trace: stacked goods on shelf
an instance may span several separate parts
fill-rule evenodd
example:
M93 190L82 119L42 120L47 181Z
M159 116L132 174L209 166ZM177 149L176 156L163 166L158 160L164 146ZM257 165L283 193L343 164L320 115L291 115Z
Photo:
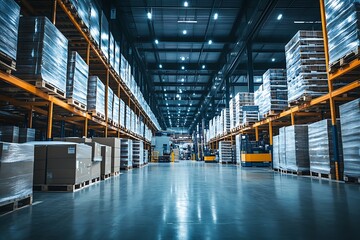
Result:
M269 114L281 112L283 110L288 106L287 93L287 84L286 69L268 69L263 76L263 83L255 93L254 98L255 105L259 105L259 110L260 118L266 118Z
M286 154L286 136L285 127L283 127L279 129L279 168L282 169L287 169Z
M144 148L143 141L133 140L132 145L132 152L133 162L133 166L136 167L142 166L144 163L144 154L143 156Z
M126 110L125 105L125 104L123 100L121 98L120 101L120 126L125 127L125 121L126 115L125 108Z
M310 100L311 98L321 96L328 92L328 87L325 58L323 37L322 35L322 31L299 31L285 47L286 53L287 78L288 90L288 102L291 104L297 101Z
M90 169L92 158L92 149L89 145L67 142L36 142L35 144L34 173L34 185L61 186L72 186L84 183L91 180L91 167Z
M33 176L34 153L34 149L33 145L26 144L6 143L0 143L0 206L6 205L15 201L18 201L32 196Z
M126 129L130 130L131 128L131 124L130 120L131 118L131 114L130 107L126 105L125 108L125 125Z
M273 169L280 169L280 137L278 134L277 136L273 136L273 142L272 153L272 157Z
M306 172L310 170L309 153L308 130L308 125L293 125L285 128L286 140L286 170L300 172Z
M75 10L76 10L77 14L86 27L89 28L90 24L90 11L89 4L88 0L69 0Z
M241 109L243 117L242 115L243 122L242 120L242 125L245 126L252 124L258 121L259 119L259 108L258 106L250 105L245 105L247 106L242 106L242 109Z
M148 150L144 150L144 164L147 164L149 161L149 151Z
M334 154L333 141L332 124L331 120L327 119L308 125L309 150L310 170L311 172L323 174L328 174L334 176L335 172L335 158ZM337 121L338 139L341 140L340 120ZM339 151L340 162L342 162L342 145L340 140L339 142Z
M102 156L101 165L101 178L104 179L110 175L111 173L111 159L112 149L110 146L102 145L101 148L101 158Z
M81 143L91 143L92 141L92 139L90 138L85 138L71 137L68 137L64 138L53 138L54 141L62 141L66 142Z
M242 106L253 105L254 105L254 93L249 93L239 92L239 93L235 95L235 121L235 127L239 127L242 123L243 121L243 117Z
M19 141L19 128L15 126L2 126L0 127L1 137L1 141L6 142L14 143L18 143Z
M100 46L100 41L101 37L100 36L100 17L101 12L95 0L90 0L90 20L89 18L90 24L89 22L90 28L90 35L93 40L98 47Z
M340 106L340 113L341 131L343 151L344 167L344 174L345 178L351 177L356 178L360 178L360 151L359 153L360 139L359 137L360 133L360 126L359 122L360 116L360 98L353 101Z
M120 53L121 55L120 51L121 50L120 48L120 44L119 42L115 42L115 63L114 68L118 76L120 76Z
M110 31L109 34L109 61L110 65L115 69L115 40L112 33Z
M87 99L88 99L87 103L88 111L100 115L102 119L105 119L105 86L97 76L92 76L89 78L88 85L88 92Z
M226 134L229 130L230 132L230 110L228 108L224 108L221 113L222 114L222 118L223 122L222 123L223 129L223 133Z
M120 101L118 96L115 94L114 93L113 109L113 113L112 120L113 118L113 122L117 127L119 124L119 110L120 106L119 105Z
M16 59L17 51L18 31L20 15L20 7L15 1L11 0L0 0L0 32L2 33L0 39L0 61L4 63L10 67L15 67L15 65L11 63Z
M236 114L236 110L235 99L233 99L235 98L231 99L229 103L229 107L230 115L229 114L230 120L230 129L231 131L234 127L235 129L236 121L236 117L235 119Z
M114 95L113 91L109 86L108 91L108 100L107 113L108 121L110 121L111 122L113 118L113 107Z
M177 147L176 149L173 149L174 157L174 161L181 159L180 158L180 151Z
M90 142L85 144L92 147L92 159L90 167L90 179L100 179L101 173L101 163L102 159L101 150L102 145L98 143L94 142Z
M35 141L35 129L29 128L20 128L19 131L19 143L23 143Z
M73 51L70 55L69 60L67 78L66 95L69 103L75 106L79 107L84 110L86 110L87 102L88 85L89 67L77 52Z
M222 163L231 163L232 161L232 148L231 141L220 141L219 144L219 162Z
M242 138L241 134L235 136L235 161L233 161L237 164L240 164L241 162L241 136Z
M127 74L128 64L129 66L128 62L125 57L121 54L120 61L121 61L120 64L120 75L121 79L126 83L127 86Z
M120 170L120 150L121 152L120 146L121 146L120 142L120 138L101 138L95 137L97 138L93 138L93 141L104 145L109 146L112 148L111 159L111 173L115 174L119 172Z
M121 153L120 157L121 161L121 169L127 169L132 168L133 164L133 149L133 141L129 139L121 139Z
M109 23L105 14L103 13L105 12L101 12L101 20L100 27L101 25L100 32L101 32L100 39L100 48L107 61L109 61Z
M359 34L360 28L358 22L360 18L359 13L360 9L360 5L359 1L355 0L349 0L345 1L339 0L325 0L325 6L327 29L328 40L329 48L329 60L330 66L337 65L340 59L343 59L345 64L354 59L358 54L358 49L360 45L360 39ZM336 67L341 67L341 63Z
M17 70L16 75L25 80L33 82L36 81L36 86L58 94L65 99L67 76L68 50L68 41L60 31L45 17L22 17L20 21L17 60Z

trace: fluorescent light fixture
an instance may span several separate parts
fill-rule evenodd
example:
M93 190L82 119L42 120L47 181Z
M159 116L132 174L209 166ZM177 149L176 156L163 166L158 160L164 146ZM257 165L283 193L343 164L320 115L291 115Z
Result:
M147 17L150 21L152 18L152 13L150 12L147 13Z
M167 91L165 87L164 89L165 93Z
M182 34L183 32L183 35L185 35L187 34L187 30L183 30Z
M195 24L199 21L195 20L179 20L176 22L181 23L191 23Z
M165 97L167 97L167 94L165 94Z
M214 16L214 20L217 20L218 18L218 13L215 13Z
M185 70L185 67L183 66L180 68L183 70Z
M277 21L278 19L280 21L283 17L282 13L281 15L280 13L277 17Z
M166 106L168 106L168 103L166 103Z
M211 40L209 40L208 43L210 45L214 42Z
M294 21L294 24L321 24L321 21Z
M197 94L193 93L193 97L194 96Z
M183 61L185 61L185 57L183 56L179 58Z
M274 58L272 58L271 61L274 62L277 60Z
M189 5L187 1L184 2L184 7L188 7Z
M155 40L155 44L159 44L159 42L156 38Z
M178 94L175 96L178 98L180 98L180 95Z
M180 106L180 104L177 105Z
M192 106L192 103L190 103L190 106Z
M204 65L202 65L202 69L205 69L207 67Z
M183 78L181 80L183 83L185 79Z
M182 89L179 89L179 93L182 93Z
M162 68L163 67L162 64L159 64L159 68Z

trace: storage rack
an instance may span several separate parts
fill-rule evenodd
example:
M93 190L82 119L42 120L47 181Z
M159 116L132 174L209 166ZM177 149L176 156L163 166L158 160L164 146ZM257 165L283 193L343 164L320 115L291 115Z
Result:
M47 131L46 135L47 139L51 139L53 135L53 121L62 121L83 128L83 136L87 137L89 129L102 133L106 137L110 136L123 137L136 140L143 141L146 146L146 149L150 149L151 142L147 140L144 136L137 134L122 126L116 126L109 123L107 108L105 111L105 121L99 119L85 111L80 110L75 107L68 104L63 100L45 92L31 84L21 79L16 77L9 72L0 71L0 81L1 85L0 100L12 105L28 111L28 127L32 129L33 123L33 111L43 116L47 117ZM114 90L118 97L122 99L136 114L144 119L144 123L150 128L153 134L158 129L149 117L125 83L106 60L99 48L91 38L87 28L83 24L72 12L70 3L65 0L56 0L52 1L38 1L31 3L24 2L22 7L26 8L26 13L41 15L48 12L50 6L52 9L52 23L68 38L70 49L79 53L86 61L89 66L91 75L98 75L104 82L106 89L105 106L107 106L108 92L110 88ZM30 99L33 101L22 101L18 99Z
M324 0L320 0L320 6L324 44L328 82L328 93L304 103L291 107L276 115L255 123L251 126L234 129L231 133L222 135L218 137L211 139L209 143L210 147L218 150L219 142L224 140L234 142L235 136L241 134L255 134L256 141L259 141L259 131L264 131L268 133L270 145L273 146L273 137L274 133L277 133L280 127L290 125L311 123L326 118L330 118L332 123L333 137L337 135L336 118L337 120L338 114L337 107L343 103L356 99L360 96L359 90L360 86L360 59L356 59L334 72L329 72L329 53ZM336 180L340 180L338 150L339 140L335 137L333 142L334 142ZM339 88L335 89L333 84L340 82L345 83L345 85ZM301 116L301 120L296 118Z

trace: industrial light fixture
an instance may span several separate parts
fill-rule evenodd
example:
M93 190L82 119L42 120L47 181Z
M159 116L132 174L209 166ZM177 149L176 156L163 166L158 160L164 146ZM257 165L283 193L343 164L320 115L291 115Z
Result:
M182 93L182 89L179 89L179 93Z
M185 70L185 67L183 66L180 68L183 70Z
M209 40L208 43L210 45L214 42L211 40Z
M271 61L274 62L277 60L274 58L272 58Z
M207 67L204 65L202 65L202 69L205 69Z
M184 7L188 7L189 5L187 1L184 2Z
M183 61L185 61L186 58L183 56L182 56L179 58Z
M162 64L159 64L159 68L162 68L163 67Z
M181 80L183 83L185 79L183 78Z
M195 20L179 20L176 22L181 23L190 23L195 24L199 21Z
M193 96L195 96L195 93L193 93Z
M167 97L167 94L165 94L165 97Z
M158 39L155 39L155 44L159 44L159 43Z
M164 89L165 93L167 91L165 87Z
M180 104L177 105L180 106Z
M187 30L183 30L182 34L183 32L183 35L185 35L187 34Z
M218 13L215 13L214 16L214 20L217 20L218 18Z
M192 103L190 103L190 106L192 106Z
M277 20L280 21L283 17L282 13L281 15L280 13L277 17Z
M178 98L180 98L180 95L178 94L175 96Z
M152 18L152 13L150 12L147 13L147 17L150 21Z

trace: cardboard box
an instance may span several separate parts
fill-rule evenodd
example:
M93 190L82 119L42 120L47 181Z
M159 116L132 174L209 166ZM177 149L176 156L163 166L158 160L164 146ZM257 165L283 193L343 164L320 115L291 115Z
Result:
M112 149L110 146L102 145L101 148L101 154L102 158L101 165L101 176L103 176L111 173L111 167Z
M111 162L111 171L112 173L121 171L120 170L120 138L93 138L93 141L105 145L112 147Z

